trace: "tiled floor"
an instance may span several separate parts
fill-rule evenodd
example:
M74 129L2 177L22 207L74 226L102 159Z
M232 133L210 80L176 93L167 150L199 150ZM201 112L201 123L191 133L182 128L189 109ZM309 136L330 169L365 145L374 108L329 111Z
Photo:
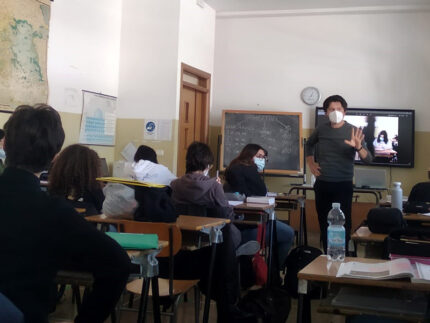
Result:
M66 291L65 295L58 306L56 312L51 315L50 320L51 323L60 323L73 322L73 319L76 314L76 306L71 303L71 290L69 287ZM185 323L194 322L194 309L193 292L190 292L188 302L182 302L179 307L178 312L178 323ZM345 319L341 316L338 316L318 313L316 309L320 300L316 300L312 302L312 321L317 323L324 322L343 323ZM137 318L137 313L133 312L125 312L121 312L120 323L136 322ZM297 304L297 300L293 299L290 313L287 322L290 323L296 322ZM319 239L319 235L309 234L309 245L318 246ZM214 323L216 322L216 314L215 303L212 302L209 322ZM147 318L147 322L152 322L152 314L148 313ZM162 317L162 322L169 322L169 317ZM200 313L202 317L203 307L203 303L201 303L201 309ZM205 300L202 296L202 302ZM106 322L110 322L109 318Z

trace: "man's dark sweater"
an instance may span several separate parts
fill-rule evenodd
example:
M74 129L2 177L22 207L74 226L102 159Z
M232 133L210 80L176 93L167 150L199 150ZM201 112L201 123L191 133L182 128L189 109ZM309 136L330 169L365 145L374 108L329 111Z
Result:
M335 182L352 181L353 175L353 164L356 151L354 148L345 143L345 140L350 140L354 126L345 121L344 125L339 128L332 128L329 122L323 123L319 125L308 139L306 143L306 156L310 156L314 155L316 160L319 163L321 175L317 178L320 180L330 182ZM367 157L362 161L369 162L372 160L372 156L368 150L364 141L362 141L363 148L368 151Z

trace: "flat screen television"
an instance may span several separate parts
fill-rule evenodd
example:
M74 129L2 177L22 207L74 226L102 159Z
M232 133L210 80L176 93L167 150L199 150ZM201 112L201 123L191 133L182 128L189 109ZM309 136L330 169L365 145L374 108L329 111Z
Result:
M414 167L414 131L415 111L410 109L376 109L354 108L348 108L345 118L347 122L363 130L367 147L374 157L373 162L369 165L378 166L407 167L411 168ZM322 107L317 107L316 112L315 125L329 121ZM355 164L363 164L356 153Z

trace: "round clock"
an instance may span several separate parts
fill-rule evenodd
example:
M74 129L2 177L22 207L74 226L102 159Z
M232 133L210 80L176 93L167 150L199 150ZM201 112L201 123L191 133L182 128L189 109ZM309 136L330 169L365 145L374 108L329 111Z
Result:
M301 98L304 103L308 105L313 105L317 103L318 103L321 98L321 95L319 91L316 87L307 87L303 89L301 93Z

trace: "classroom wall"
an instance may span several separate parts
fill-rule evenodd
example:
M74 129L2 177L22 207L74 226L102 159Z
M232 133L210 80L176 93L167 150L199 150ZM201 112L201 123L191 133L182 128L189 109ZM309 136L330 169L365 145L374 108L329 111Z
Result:
M211 112L211 146L216 142L215 136L220 132L221 114L222 109L246 109L303 112L304 137L308 136L314 124L315 110L300 101L300 91L307 86L317 86L324 97L337 93L343 95L351 107L386 108L412 108L416 110L415 169L392 168L391 181L402 181L406 195L414 183L426 180L426 170L430 165L430 149L428 143L430 139L430 111L427 106L430 99L430 15L429 10L401 12L337 12L320 14L316 12L298 10L294 15L282 14L271 16L222 16L217 18L216 25L213 104ZM269 189L275 191L285 191L286 179L268 179Z
M199 8L193 0L161 2L135 0L123 2L123 15L122 20L118 110L119 118L117 126L117 140L115 154L115 160L122 159L120 152L128 142L134 143L136 147L142 144L146 144L156 149L162 163L175 171L177 150L180 85L180 66L182 62L211 73L213 69L215 22L215 13L211 7ZM143 139L145 119L167 119L172 121L172 137L170 141L153 141Z
M56 1L51 3L51 13L50 30L48 46L48 74L49 92L48 103L58 110L61 116L66 135L65 146L74 143L78 142L82 109L82 90L98 92L118 97L118 80L120 45L121 17L121 1L115 0L76 0L74 1ZM111 164L114 158L114 147L90 146Z

